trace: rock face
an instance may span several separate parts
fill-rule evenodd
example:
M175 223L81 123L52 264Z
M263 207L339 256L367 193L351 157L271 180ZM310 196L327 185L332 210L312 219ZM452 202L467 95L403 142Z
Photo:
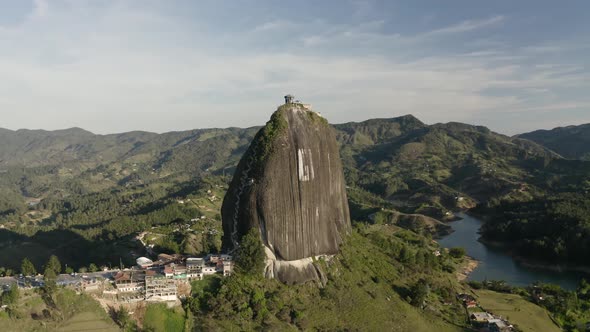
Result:
M299 283L311 280L323 280L322 271L313 263L316 256L329 256L338 253L344 235L351 231L350 218L342 167L335 135L325 119L300 104L284 104L273 114L270 121L258 133L239 163L223 203L222 210L225 250L232 250L239 245L240 238L252 228L258 228L267 258L265 276L278 279L286 283Z

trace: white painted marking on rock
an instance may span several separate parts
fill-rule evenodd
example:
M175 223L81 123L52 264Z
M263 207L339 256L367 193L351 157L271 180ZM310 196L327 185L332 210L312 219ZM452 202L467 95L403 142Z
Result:
M313 162L312 158L311 149L298 149L298 174L299 180L303 182L313 180L315 177L313 166Z
M304 178L303 161L303 149L298 149L298 176L300 181L304 181L303 178Z

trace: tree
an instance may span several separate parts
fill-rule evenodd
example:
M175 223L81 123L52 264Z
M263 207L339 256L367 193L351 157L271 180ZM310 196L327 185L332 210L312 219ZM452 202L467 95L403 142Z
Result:
M17 284L13 284L10 288L10 290L3 292L0 301L3 305L11 305L17 302L20 294L18 288Z
M127 310L124 306L121 306L119 310L115 312L115 320L118 325L123 328L127 327L130 323L131 319L129 314Z
M68 267L65 268L65 273L70 274L74 273L74 269L73 268L68 266Z
M241 240L240 246L237 253L236 264L236 269L240 272L251 275L262 275L265 263L265 255L258 230L252 227L248 232Z
M57 256L53 255L51 255L48 261L45 266L45 268L49 268L53 270L54 271L56 275L61 273L62 269L61 263L60 262Z
M454 247L449 250L449 252L450 256L454 258L462 258L466 253L465 249L461 247Z
M430 292L430 288L426 280L422 279L412 286L410 290L411 304L417 307L422 307L426 298Z
M403 245L400 251L399 258L400 262L404 263L405 264L412 264L415 260L415 258L413 252L405 245Z
M21 264L21 273L26 276L30 276L38 274L34 266L31 261L27 258L24 258Z
M577 293L580 298L586 299L586 298L590 299L590 284L586 279L582 279L579 284L578 288L577 289Z
M87 268L83 266L78 269L78 273L85 273L87 272Z
M91 263L88 268L88 271L91 272L96 272L98 271L98 267L93 263Z
M55 272L52 268L48 267L47 266L44 272L44 291L51 296L57 287L56 281L57 277L57 276Z

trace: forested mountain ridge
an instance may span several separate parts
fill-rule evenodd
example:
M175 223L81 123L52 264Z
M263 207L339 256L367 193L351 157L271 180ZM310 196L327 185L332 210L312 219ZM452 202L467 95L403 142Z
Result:
M201 129L179 132L172 132L161 134L137 131L118 134L96 135L78 128L71 128L57 131L31 130L22 130L12 131L4 129L0 133L0 140L3 144L0 148L0 166L24 166L29 167L55 165L63 164L72 161L77 161L97 165L117 161L132 159L149 160L149 158L156 158L165 152L188 143L203 141L216 136L231 134L247 133L248 129L229 128L225 129Z
M431 233L443 233L445 225L440 220L453 218L453 211L476 207L476 211L496 218L486 222L482 235L487 239L506 243L526 254L531 249L547 258L583 264L588 252L590 204L584 193L590 190L590 162L564 159L554 152L531 141L497 134L484 127L457 123L426 125L411 115L401 117L333 125L342 160L353 229L333 263L327 266L328 285L322 290L308 285L287 286L271 281L246 277L228 278L211 289L199 289L184 306L198 318L195 322L205 330L250 328L339 330L344 328L404 331L454 331L466 328L462 307L455 294L465 287L456 280L455 272L464 262L462 257L453 257L432 241ZM0 130L0 274L15 273L25 256L39 269L52 253L70 268L84 270L88 266L132 266L138 256L162 252L200 255L221 250L221 203L236 165L259 128L204 129L161 134L138 132L98 136L76 128L57 132Z
M476 201L484 201L499 194L508 195L530 179L530 171L560 159L558 155L532 142L494 133L484 127L455 123L426 125L411 115L387 119L373 119L361 122L334 125L341 152L348 185L355 185L384 197L410 212L419 212L442 218L450 208L475 206ZM160 134L144 132L135 132L107 135L96 135L78 128L50 132L25 130L0 132L0 173L0 187L27 197L41 197L57 190L66 195L70 192L93 192L120 185L131 185L179 175L194 177L206 173L231 174L241 156L259 128L204 129Z
M518 135L516 136L533 141L550 149L569 159L577 159L590 160L590 124L581 124L583 125L573 126L559 127L549 130L539 130Z
M202 189L201 180L212 178L220 185L228 180L259 127L252 128L202 129L161 134L136 132L108 135L96 135L77 128L53 132L22 130L16 131L0 130L0 223L31 235L41 224L47 232L58 227L67 228L81 223L86 226L74 228L74 233L90 238L98 234L107 239L140 231L137 220L152 220L149 212L167 208L172 199ZM453 211L476 207L492 209L502 205L512 210L514 202L543 201L547 196L568 192L578 194L590 189L590 162L567 160L550 150L529 140L497 134L484 127L458 123L426 125L411 115L333 125L340 149L353 219L381 221L395 218L366 205L383 207L388 211L424 215L441 220L453 218ZM421 219L406 226L418 232L433 228L429 219ZM108 213L101 213L93 207L113 199L107 206L118 207ZM174 208L165 213L172 219L185 213ZM501 229L488 233L497 240L504 238ZM16 228L19 223L31 228ZM133 209L123 209L128 204Z
M406 212L415 212L422 213L438 218L444 218L451 209L474 207L477 202L485 202L492 198L524 195L519 190L523 184L533 180L534 173L555 161L561 159L558 155L532 142L497 134L484 127L455 123L429 125L418 125L406 130L401 130L399 135L375 144L358 143L343 144L342 153L348 182L384 197ZM353 126L365 129L363 123ZM345 141L340 133L339 140Z

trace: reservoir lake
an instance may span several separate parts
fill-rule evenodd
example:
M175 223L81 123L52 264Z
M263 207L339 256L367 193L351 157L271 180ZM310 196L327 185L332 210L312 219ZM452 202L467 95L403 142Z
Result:
M467 280L481 281L486 280L505 280L509 285L520 286L526 286L536 281L547 283L557 284L566 289L571 290L575 290L580 280L585 277L589 280L589 276L581 272L571 271L565 271L561 272L557 271L527 267L516 261L507 253L500 249L488 246L478 241L480 234L478 233L483 222L475 217L462 213L458 215L462 220L454 221L449 223L454 232L438 240L439 244L443 247L447 248L456 247L463 247L468 255L479 261L479 265L474 271L469 274Z

